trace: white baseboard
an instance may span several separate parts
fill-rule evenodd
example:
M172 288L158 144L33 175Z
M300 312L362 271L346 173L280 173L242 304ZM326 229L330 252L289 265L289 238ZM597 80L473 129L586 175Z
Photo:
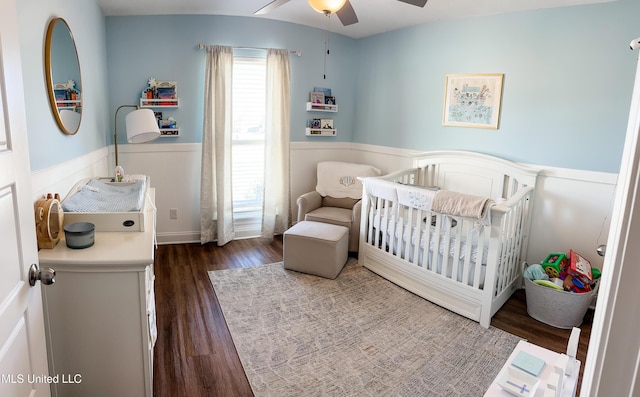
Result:
M200 232L158 232L156 236L158 245L178 244L200 243Z

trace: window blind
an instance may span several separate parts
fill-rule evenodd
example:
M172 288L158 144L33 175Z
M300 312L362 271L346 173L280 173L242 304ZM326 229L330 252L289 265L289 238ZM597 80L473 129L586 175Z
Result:
M240 234L259 235L261 222L264 184L265 121L266 113L266 58L257 58L234 57L232 91L232 124L233 128L232 139L232 188L234 215L236 222L236 232Z

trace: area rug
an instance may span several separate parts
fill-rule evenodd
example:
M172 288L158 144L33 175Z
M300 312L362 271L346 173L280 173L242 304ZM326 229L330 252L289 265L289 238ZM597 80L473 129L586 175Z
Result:
M351 259L335 281L287 270L279 263L249 268L211 271L209 275L242 364L254 393L257 397L266 396L481 396L493 381L520 338L493 327L484 330L479 324L431 303L374 274Z

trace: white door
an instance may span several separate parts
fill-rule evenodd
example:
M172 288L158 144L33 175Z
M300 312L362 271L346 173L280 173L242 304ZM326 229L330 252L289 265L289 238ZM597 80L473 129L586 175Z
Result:
M16 0L0 0L0 13L2 20L0 29L0 231L0 396L49 396L50 392L46 377L48 373L40 283L30 288L28 273L30 265L38 260L28 147L24 96L17 22Z
M640 62L639 60L635 81L624 149L621 164L603 268L603 272L586 361L580 396L640 396L640 337L638 331L638 315L640 311L640 212L640 133Z

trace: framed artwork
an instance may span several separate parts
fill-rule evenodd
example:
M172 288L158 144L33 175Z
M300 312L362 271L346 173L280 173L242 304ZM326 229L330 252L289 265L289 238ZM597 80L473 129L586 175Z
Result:
M444 101L443 119L442 124L446 126L455 126L481 128L498 129L502 90L503 74L446 74Z

